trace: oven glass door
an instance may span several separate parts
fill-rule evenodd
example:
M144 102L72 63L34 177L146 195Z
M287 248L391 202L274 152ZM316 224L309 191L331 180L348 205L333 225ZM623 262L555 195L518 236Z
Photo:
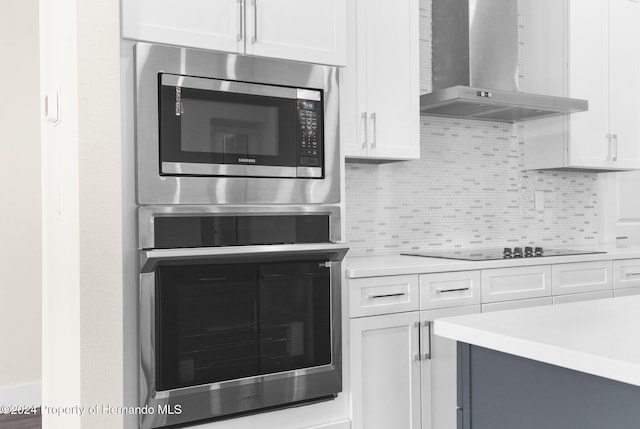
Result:
M160 89L160 151L161 175L257 176L262 177L296 177L298 154L298 90L294 88L256 84L232 81L162 74ZM309 91L319 99L320 91Z
M156 377L158 391L201 385L324 365L331 363L331 328L330 269L325 260L287 262L226 264L160 265L156 272Z

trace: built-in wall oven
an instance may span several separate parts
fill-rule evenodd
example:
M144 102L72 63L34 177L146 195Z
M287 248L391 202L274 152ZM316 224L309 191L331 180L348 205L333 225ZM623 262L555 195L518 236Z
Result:
M146 204L330 204L339 202L339 149L337 69L333 67L141 43L135 46L136 72L136 120L138 203Z
M340 207L319 205L274 207L244 206L148 206L139 208L140 290L140 403L156 410L177 410L181 412L142 414L141 428L156 428L205 419L225 418L249 412L334 398L342 390L341 361L341 313L340 298L341 262L348 248L340 243Z

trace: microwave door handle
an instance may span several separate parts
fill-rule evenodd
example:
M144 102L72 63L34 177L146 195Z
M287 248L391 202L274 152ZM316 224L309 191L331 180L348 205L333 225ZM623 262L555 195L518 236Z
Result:
M236 259L245 257L249 258L256 257L292 255L321 255L331 261L338 262L344 258L349 248L341 243L330 243L326 244L300 244L278 245L237 246L219 247L193 248L162 249L142 250L140 256L140 273L153 272L159 263L170 261L176 262L181 261L210 259L211 260L230 258Z

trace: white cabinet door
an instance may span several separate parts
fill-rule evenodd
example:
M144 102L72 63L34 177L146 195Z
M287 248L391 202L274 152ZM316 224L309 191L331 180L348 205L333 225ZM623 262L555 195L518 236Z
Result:
M525 168L530 169L591 169L595 171L621 171L640 168L640 44L640 7L637 0L546 0L525 2L523 14L525 40L523 53L526 92L548 93L547 88L555 95L588 100L588 111L568 115L564 118L552 118L526 122L525 127ZM555 18L566 14L566 18L562 24ZM569 70L565 78L563 68ZM560 83L566 90L559 89ZM543 37L536 36L545 33Z
M596 167L607 167L609 152L608 95L608 40L607 36L608 24L608 9L606 0L569 0L569 95L573 98L585 99L589 101L589 111L569 115L569 164L573 166Z
M591 292L609 290L613 288L613 263L610 261L598 261L578 263L558 264L552 265L552 291L553 295L558 295Z
M338 65L346 65L346 0L245 0L247 11L247 39L246 54L308 62Z
M244 46L242 4L236 0L122 0L122 34L124 38L160 43L230 52L244 52Z
M416 159L420 156L419 94L419 6L417 0L409 0L402 2L393 2L386 0L355 0L354 5L349 7L349 24L355 24L348 38L355 47L348 50L349 56L341 85L341 97L355 97L355 100L346 100L342 103L343 111L342 121L347 124L342 136L344 152L347 158L361 158L382 161Z
M419 348L419 312L409 312L387 315L351 319L350 338L351 342L350 361L352 396L352 413L353 429L386 429L393 428L420 429L420 373Z
M348 0L347 5L347 67L340 69L340 125L342 150L346 158L367 158L368 154L367 115L366 52L366 27L365 23L366 13L366 2L362 0Z
M610 104L609 118L610 124L609 128L613 139L613 164L622 168L640 168L640 12L640 8L637 0L609 0L609 73L610 79L609 90Z
M430 353L430 359L423 359L422 370L422 429L455 429L457 424L456 416L457 402L457 349L455 341L434 335L428 330L423 329L422 344L422 354ZM421 311L421 322L432 322L437 318L456 316L480 313L480 305L467 306L444 309Z
M369 154L374 157L389 159L414 159L419 158L419 24L419 6L417 0L410 0L399 2L384 0L366 0L367 5L366 18L366 63L367 101Z

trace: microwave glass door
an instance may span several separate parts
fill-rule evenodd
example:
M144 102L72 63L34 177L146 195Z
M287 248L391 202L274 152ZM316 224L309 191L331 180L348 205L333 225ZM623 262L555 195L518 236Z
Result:
M298 152L300 104L298 90L294 88L167 74L162 74L160 90L160 144L161 174L166 175L255 176L262 177L296 177L300 156ZM301 106L313 106L319 108L321 103L306 100ZM320 91L310 91L313 97L320 99ZM309 142L317 144L317 135ZM305 126L307 114L304 110Z
M158 391L233 380L331 364L331 328L330 269L324 260L263 263L179 265L162 265L157 268L156 287L156 378Z

